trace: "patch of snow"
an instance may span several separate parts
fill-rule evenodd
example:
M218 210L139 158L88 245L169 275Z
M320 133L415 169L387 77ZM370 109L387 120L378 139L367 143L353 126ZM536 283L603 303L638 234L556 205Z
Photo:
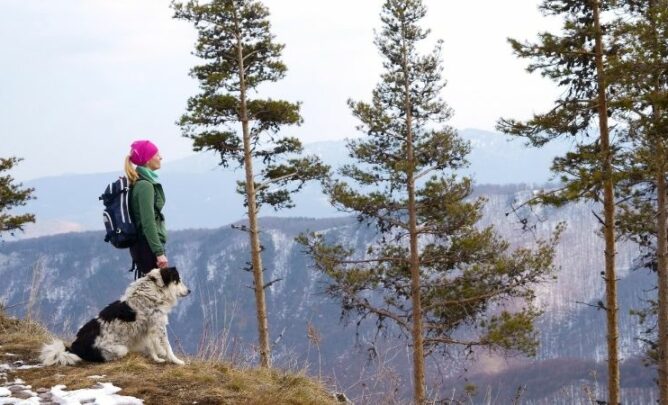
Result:
M286 282L285 279L289 271L289 258L292 252L293 247L295 243L294 238L290 238L284 233L279 230L271 229L266 232L270 234L276 253L275 256L275 260L273 264L273 269L270 281L281 279L281 282L275 283L270 286L269 289L273 294L281 294Z
M76 391L65 391L64 388L67 388L63 385L57 385L51 389L52 401L64 405L78 405L83 402L104 405L142 405L144 401L133 397L117 395L121 388L116 387L111 383L99 383L96 388L75 390Z
M39 405L41 400L37 397L32 397L24 400L23 399L9 398L0 398L0 405Z
M65 391L66 385L57 385L49 389L41 388L37 390L40 394L31 390L31 385L26 385L24 381L18 378L10 383L7 378L7 371L43 367L39 365L28 365L19 360L11 364L0 364L0 376L4 381L0 387L0 405L37 405L43 402L65 405L95 404L102 405L142 405L144 401L134 397L118 395L121 388L116 387L111 383L97 383L93 388L71 391ZM106 378L105 375L92 375L87 378L98 379Z
M28 369L39 368L44 367L41 365L23 365L19 366L13 368L16 370L23 370Z
M210 260L209 260L206 265L207 269L207 280L208 282L213 281L215 275L218 268L218 266Z

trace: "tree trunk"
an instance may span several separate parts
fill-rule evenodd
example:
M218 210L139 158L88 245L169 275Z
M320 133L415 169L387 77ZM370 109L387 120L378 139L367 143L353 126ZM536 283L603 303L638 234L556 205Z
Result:
M666 203L666 171L665 144L658 133L651 133L656 140L655 155L657 159L655 170L655 179L657 187L657 262L658 306L657 320L658 326L657 369L658 373L659 399L659 404L668 404L668 273L668 239ZM648 18L652 29L652 41L654 60L659 60L660 56L657 55L659 45L656 23L657 12L655 0L649 0ZM662 116L662 110L655 103L652 107L652 115L655 120L660 120ZM656 91L661 91L661 77L655 77L654 84Z
M415 400L416 404L423 404L425 401L425 385L424 352L421 298L420 285L420 272L418 244L415 192L414 171L410 171L408 177L408 197L410 249L411 291L412 311L413 325L412 323L413 347L414 378L415 390ZM412 166L413 156L412 136L408 135L408 154ZM411 120L409 115L407 121L410 127ZM412 130L408 129L409 135Z
M665 170L661 164L657 169L656 175L657 189L657 208L658 212L657 229L657 252L658 302L658 378L660 399L659 403L668 405L668 295L667 252L667 236L666 221L667 217L666 208L666 187ZM660 149L656 151L660 156L659 158L662 162L664 150Z
M603 160L604 202L605 274L606 296L608 359L608 404L620 404L620 378L618 352L617 297L617 284L615 266L615 221L612 158L609 137L606 88L606 81L603 63L602 31L600 24L600 7L599 0L593 0L593 11L595 34L595 55L598 85L598 111L600 132L601 152Z
M240 117L242 124L244 156L245 180L247 199L252 270L254 281L254 288L256 303L256 311L258 327L259 349L261 366L267 368L271 367L268 325L264 290L263 271L257 214L256 195L251 150L251 143L246 100L246 89L243 53L240 39L237 43L237 53L239 66L240 88Z
M415 192L415 164L412 125L412 110L406 53L404 53L404 62L403 67L405 78L404 88L405 94L405 106L407 134L407 152L409 164L407 176L408 208L409 219L411 288L412 314L413 363L414 379L414 402L419 405L426 403L425 386L424 353L423 330L420 284L420 270L418 244L417 219Z

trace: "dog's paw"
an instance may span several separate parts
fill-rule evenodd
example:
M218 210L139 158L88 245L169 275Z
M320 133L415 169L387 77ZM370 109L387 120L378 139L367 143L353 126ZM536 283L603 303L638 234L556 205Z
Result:
M164 363L165 361L166 360L158 357L154 357L152 360L157 363Z

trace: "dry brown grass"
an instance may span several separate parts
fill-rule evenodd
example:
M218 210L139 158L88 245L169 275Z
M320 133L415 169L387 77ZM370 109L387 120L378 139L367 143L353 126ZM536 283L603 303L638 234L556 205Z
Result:
M41 325L35 322L18 320L5 316L3 309L0 306L0 344L2 353L9 352L24 356L29 356L36 352L34 348L39 348L42 343L48 341L51 336Z
M146 404L267 404L336 404L334 400L321 384L302 374L291 374L277 370L253 369L235 369L231 365L219 362L191 360L184 366L157 364L138 354L132 354L121 360L102 364L83 363L74 367L47 367L13 371L12 376L20 378L35 389L42 387L48 388L62 383L69 389L89 388L96 383L90 376L105 375L104 382L111 382L123 390L119 394L134 396L144 400ZM50 335L43 327L33 322L13 320L4 316L0 307L0 363L8 359L3 358L3 354L8 352L19 355L24 361L35 363L41 344L50 340Z

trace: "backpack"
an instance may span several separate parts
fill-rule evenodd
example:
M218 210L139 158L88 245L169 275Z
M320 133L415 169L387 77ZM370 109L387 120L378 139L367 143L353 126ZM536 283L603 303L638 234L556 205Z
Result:
M106 230L105 241L110 243L117 248L128 248L136 242L137 238L137 231L131 217L129 208L130 184L127 178L123 176L111 183L106 187L104 193L98 198L104 202L103 220Z

